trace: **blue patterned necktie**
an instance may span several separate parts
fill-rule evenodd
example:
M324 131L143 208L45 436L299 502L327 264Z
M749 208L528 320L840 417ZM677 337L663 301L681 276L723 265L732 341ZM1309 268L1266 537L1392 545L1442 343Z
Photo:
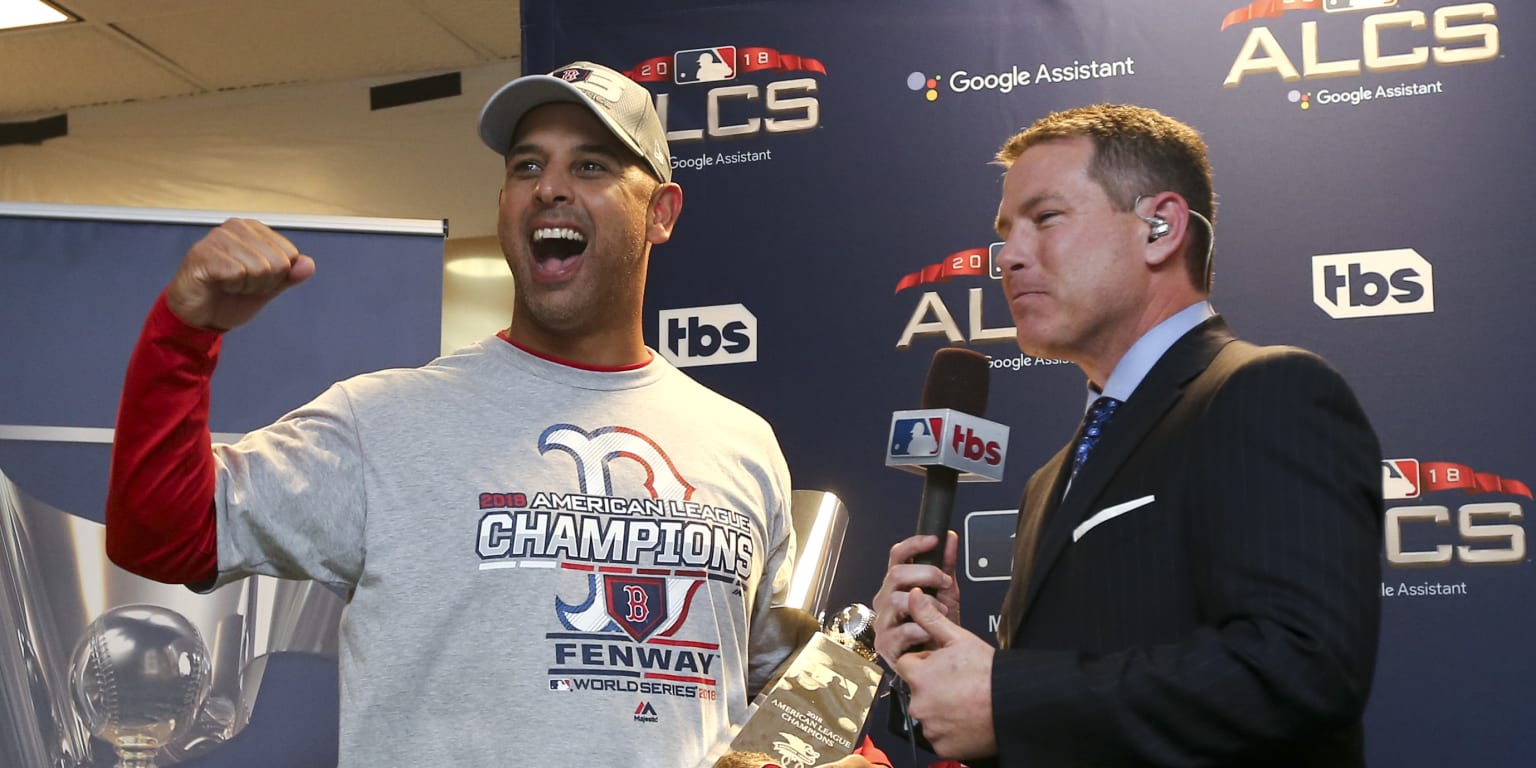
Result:
M1103 428L1115 411L1122 404L1119 400L1106 396L1101 396L1092 403L1085 417L1083 426L1074 449L1072 469L1072 478L1078 473L1101 436Z

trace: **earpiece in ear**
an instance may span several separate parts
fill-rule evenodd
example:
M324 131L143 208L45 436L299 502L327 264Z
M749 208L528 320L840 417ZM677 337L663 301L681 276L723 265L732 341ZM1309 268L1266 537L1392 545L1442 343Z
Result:
M1148 238L1149 243L1153 242L1169 234L1171 230L1170 224L1163 218L1159 216L1151 216L1149 217L1141 217L1150 227Z

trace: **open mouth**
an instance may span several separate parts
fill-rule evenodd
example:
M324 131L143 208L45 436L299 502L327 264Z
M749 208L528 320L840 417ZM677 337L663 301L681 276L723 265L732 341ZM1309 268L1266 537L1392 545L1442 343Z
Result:
M531 249L536 269L541 277L548 279L558 279L568 276L576 270L579 255L583 254L587 245L587 239L584 233L570 227L548 226L534 229L531 235Z

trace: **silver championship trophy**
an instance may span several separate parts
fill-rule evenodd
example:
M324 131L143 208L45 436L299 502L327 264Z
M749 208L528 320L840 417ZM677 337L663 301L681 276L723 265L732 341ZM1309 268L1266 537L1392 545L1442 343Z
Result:
M824 630L814 632L777 679L750 706L747 718L730 742L727 754L759 753L769 755L785 768L806 768L839 759L853 753L883 674L873 650L873 614L867 607L857 604L847 607L827 622ZM798 543L797 562L784 608L817 617L823 613L846 529L847 511L834 494L816 491L794 491L792 512Z
M119 768L167 766L210 751L235 736L249 721L270 653L290 651L335 656L342 600L324 586L259 577L246 578L207 594L147 580L117 568L106 559L103 525L63 512L24 495L0 472L0 767L73 768L101 764L93 753L106 744L117 754Z
M119 757L117 768L154 768L156 754L185 735L206 699L211 683L209 654L199 632L180 613L158 606L138 604L111 609L94 620L76 646L70 670L70 683L74 696L75 710L92 733L113 745Z

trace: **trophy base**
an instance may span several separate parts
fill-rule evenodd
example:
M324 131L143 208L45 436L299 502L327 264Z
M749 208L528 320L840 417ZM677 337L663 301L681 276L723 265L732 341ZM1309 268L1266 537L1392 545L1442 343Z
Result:
M849 756L857 747L857 739L873 702L882 674L880 667L822 633L817 633L797 655L775 685L754 704L754 711L729 745L735 752L760 752L777 756L784 768L805 768Z

